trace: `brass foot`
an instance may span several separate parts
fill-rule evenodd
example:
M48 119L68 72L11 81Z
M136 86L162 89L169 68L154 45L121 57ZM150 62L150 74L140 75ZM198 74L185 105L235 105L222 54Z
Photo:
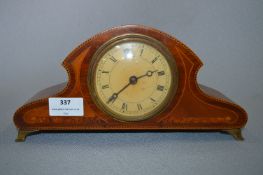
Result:
M33 130L29 131L23 130L19 130L18 133L17 137L15 141L18 142L24 142L27 136L35 132L38 132Z
M238 129L234 129L224 130L226 132L231 135L237 140L241 141L244 140L243 136L242 135L241 130L239 127Z

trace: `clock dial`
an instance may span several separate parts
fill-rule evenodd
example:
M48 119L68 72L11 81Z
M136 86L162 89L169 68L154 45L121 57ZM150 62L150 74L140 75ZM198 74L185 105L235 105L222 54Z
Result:
M127 121L137 121L149 118L159 113L165 106L171 97L171 92L175 90L173 84L174 78L172 66L173 66L169 59L170 59L164 51L158 48L147 40L142 39L138 40L133 38L134 39L122 39L108 45L101 49L95 58L91 74L92 74L90 82L95 95L95 100L100 107L107 113L117 119Z

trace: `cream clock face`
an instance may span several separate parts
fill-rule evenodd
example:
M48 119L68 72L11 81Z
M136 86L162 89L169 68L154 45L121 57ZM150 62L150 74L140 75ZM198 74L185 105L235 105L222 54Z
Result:
M176 75L174 69L175 63L171 61L169 55L157 41L146 37L130 37L126 38L124 37L103 46L98 50L96 55L93 59L92 69L90 81L91 90L95 101L102 110L116 119L126 121L137 121L146 119L158 114L163 110L171 98L172 94L176 89L174 83ZM159 44L153 44L153 42L157 42Z

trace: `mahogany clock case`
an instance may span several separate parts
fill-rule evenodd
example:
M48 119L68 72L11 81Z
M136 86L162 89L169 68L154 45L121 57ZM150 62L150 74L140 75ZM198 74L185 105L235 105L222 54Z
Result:
M196 79L198 71L202 64L199 58L186 46L175 38L165 33L155 29L143 26L135 25L128 25L114 28L98 34L83 43L73 50L65 59L63 64L68 74L68 82L51 87L39 92L15 112L14 117L14 122L19 131L17 141L24 141L27 135L40 131L123 131L157 131L194 130L198 131L202 130L209 131L225 131L232 135L237 139L242 139L241 130L245 125L247 121L247 115L244 109L227 98L219 92L213 89L198 84ZM87 80L89 67L91 59L98 49L106 42L115 37L127 34L138 34L153 38L160 42L168 49L176 63L178 71L178 85L177 90L172 100L162 113L143 121L129 122L119 121L102 111L98 107L91 98ZM67 116L49 116L49 108L48 97L82 97L84 100L84 116L77 117Z

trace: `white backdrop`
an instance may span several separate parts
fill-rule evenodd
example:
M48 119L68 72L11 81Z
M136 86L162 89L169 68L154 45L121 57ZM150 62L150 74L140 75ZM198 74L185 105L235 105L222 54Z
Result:
M184 174L219 174L259 174L263 172L262 162L263 158L262 130L263 82L262 74L263 70L263 1L250 0L222 0L218 1L204 0L168 1L132 0L128 1L120 0L72 1L74 0L16 1L0 0L0 171L6 175L13 174L85 174ZM68 53L78 45L93 35L106 29L123 24L141 24L154 27L173 35L191 48L200 58L204 64L198 75L199 82L219 90L245 108L249 115L248 123L243 133L246 140L242 142L235 141L228 135L217 133L118 133L66 134L42 134L29 137L25 143L15 143L16 131L12 121L13 114L18 107L36 92L47 87L67 80L67 74L60 64Z

